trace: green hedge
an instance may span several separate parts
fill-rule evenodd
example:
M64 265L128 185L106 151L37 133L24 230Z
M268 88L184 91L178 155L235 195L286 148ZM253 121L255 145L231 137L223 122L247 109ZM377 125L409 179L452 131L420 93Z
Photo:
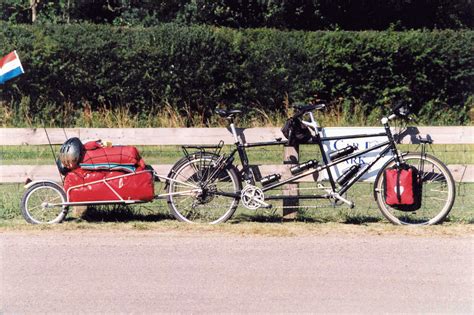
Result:
M467 124L469 111L473 98L474 55L472 51L474 31L344 32L284 32L270 29L236 30L203 26L185 27L171 24L150 28L121 28L93 25L68 25L16 26L0 22L0 56L16 48L27 74L0 86L4 103L32 119L55 117L58 123L74 124L73 117L62 117L60 113L70 109L81 110L87 104L92 110L106 106L125 106L132 112L144 114L168 104L206 115L218 105L250 109L257 108L269 111L282 111L285 101L305 101L317 95L337 104L347 114L359 109L368 117L375 108L386 109L394 101L400 99L412 101L419 110L423 123Z

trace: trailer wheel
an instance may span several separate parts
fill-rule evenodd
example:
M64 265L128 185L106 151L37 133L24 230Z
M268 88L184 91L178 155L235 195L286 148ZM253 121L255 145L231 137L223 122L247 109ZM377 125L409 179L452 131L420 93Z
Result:
M66 195L62 187L52 182L38 182L27 189L23 195L20 206L22 214L26 221L33 224L53 224L62 222L66 216L68 211L68 207L63 205L67 200Z

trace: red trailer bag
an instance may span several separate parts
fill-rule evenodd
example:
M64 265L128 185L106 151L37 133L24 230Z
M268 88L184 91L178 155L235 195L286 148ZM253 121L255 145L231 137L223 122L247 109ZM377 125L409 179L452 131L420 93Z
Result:
M130 200L151 201L154 197L154 191L153 172L147 170L134 173L128 173L113 171L89 171L78 168L68 173L65 178L64 187L68 195L68 202L95 201L111 201Z
M144 163L139 154L138 150L132 146L123 146L103 147L98 141L94 141L84 144L86 151L82 160L79 164L80 167L87 170L116 170L128 172L133 172L137 170L137 166L145 167Z
M384 195L386 204L402 211L413 211L418 209L421 207L422 187L421 180L418 171L415 167L404 164L390 168L389 168L384 171Z

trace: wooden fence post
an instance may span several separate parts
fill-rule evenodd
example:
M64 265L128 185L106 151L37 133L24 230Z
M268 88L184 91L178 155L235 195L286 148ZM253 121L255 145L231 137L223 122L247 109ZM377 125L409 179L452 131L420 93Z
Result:
M298 199L294 198L295 199L283 199L283 220L295 220L298 208ZM299 164L299 146L297 145L295 146L285 146L283 156L283 163L290 166L293 164ZM296 182L291 184L287 184L283 186L283 195L288 196L298 196L298 188L299 186Z

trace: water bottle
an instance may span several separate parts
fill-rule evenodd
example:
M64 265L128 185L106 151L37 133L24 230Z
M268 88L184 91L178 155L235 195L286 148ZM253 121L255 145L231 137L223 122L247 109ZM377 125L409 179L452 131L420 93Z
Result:
M265 186L269 184L279 180L281 177L281 175L279 174L273 174L266 176L262 178L261 179L261 183L264 187Z
M356 147L351 145L348 145L348 146L344 148L330 153L329 156L331 160L335 160L336 159L347 155L353 153L356 149Z
M354 165L344 171L341 176L337 179L337 183L342 186L356 174L357 174L360 168L360 165L358 164L356 165Z
M290 168L290 172L294 175L296 175L306 170L316 166L318 163L318 161L314 160L310 160L306 162L305 163L299 164Z

